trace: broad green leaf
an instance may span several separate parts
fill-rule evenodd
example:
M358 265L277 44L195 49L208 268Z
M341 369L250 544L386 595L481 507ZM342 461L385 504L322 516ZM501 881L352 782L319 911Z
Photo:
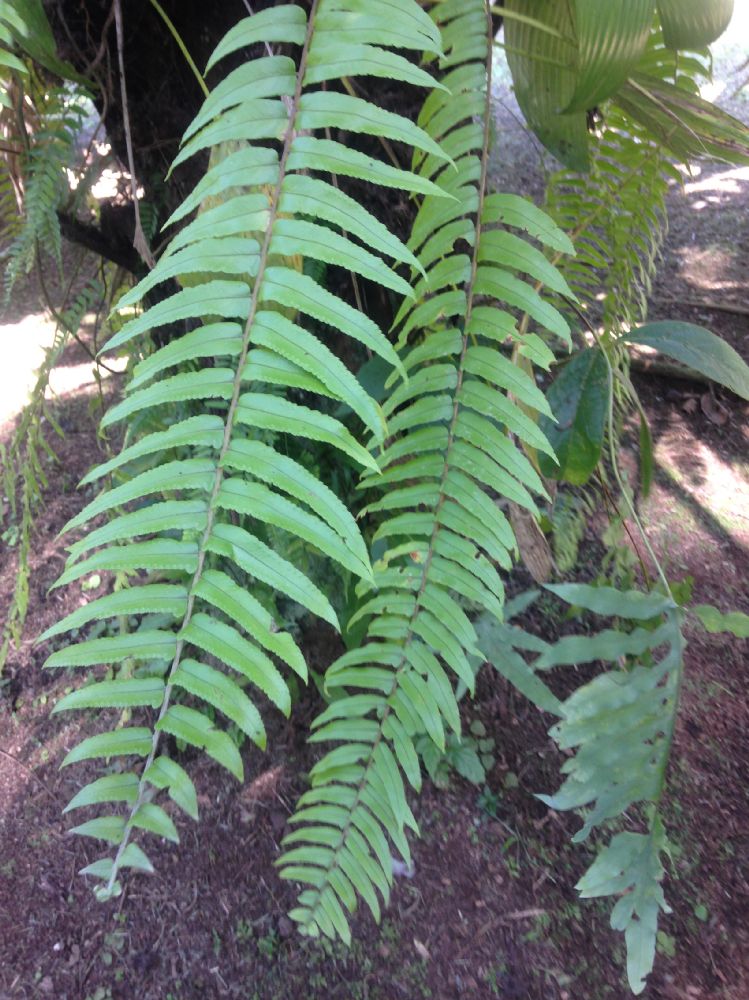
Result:
M112 844L120 843L124 831L125 821L124 816L111 815L113 816L101 816L78 825L70 829L69 833L104 840Z
M645 49L653 18L652 0L606 0L605 4L594 0L574 0L574 24L577 48L577 61L574 91L565 112L584 112L599 105L614 94L637 64Z
M524 15L528 20L521 21L510 15L504 23L505 48L519 105L529 125L544 145L567 166L574 170L585 171L589 166L587 128L585 111L566 114L559 113L569 106L578 82L577 59L578 55L572 5L560 3L549 4L544 0L506 0L507 13ZM533 24L540 21L552 30L541 30Z
M131 822L134 826L155 834L174 843L179 843L179 837L174 823L162 807L152 802L143 802L132 816Z
M749 400L749 367L733 347L707 329L684 321L675 320L654 322L638 328L627 335L627 340L632 343L648 346L679 361L729 389L744 399Z
M556 422L543 417L539 427L548 439L558 459L558 467L547 455L540 458L541 471L546 476L579 485L586 483L594 471L601 457L609 407L609 377L606 359L599 348L588 348L580 351L562 369L549 388L546 398L556 418Z
M734 0L657 0L657 8L665 43L669 48L693 50L700 49L710 44L721 36L730 23L734 8Z

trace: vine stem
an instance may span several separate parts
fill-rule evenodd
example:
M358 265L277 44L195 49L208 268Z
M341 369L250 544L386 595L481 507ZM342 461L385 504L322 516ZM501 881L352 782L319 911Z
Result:
M428 581L431 564L440 527L439 514L446 496L445 484L450 468L450 452L454 441L460 406L459 396L463 378L465 358L469 343L468 329L473 310L475 285L478 263L489 155L492 66L492 21L488 3L485 3L487 23L488 50L483 140L474 243L472 253L462 344L454 402L437 502L434 511L434 523L409 624L403 643L405 650L413 638L415 621L421 609L421 603ZM401 676L408 665L407 657L404 653L397 667L386 699L388 703L378 721L378 729L357 787L355 797L330 860L324 871L322 886L326 883L330 873L338 866L338 853L345 843L354 815L366 787L369 773L374 763L375 754L384 737L384 728L393 709L389 701L398 688ZM309 906L312 913L317 905L316 901ZM321 894L321 888L316 889L318 901Z
M228 408L223 438L216 461L216 470L208 504L206 525L199 544L197 565L190 584L185 612L179 631L174 656L168 672L163 699L154 728L151 747L143 767L136 799L131 808L106 886L102 894L105 899L112 895L119 866L130 837L135 816L149 795L145 775L155 759L159 745L161 732L158 727L169 709L174 675L180 664L185 641L182 637L192 618L196 596L195 592L202 575L209 540L216 516L215 502L221 487L224 472L223 461L231 442L236 411L242 386L242 374L250 347L251 333L260 300L260 291L266 269L273 229L277 216L286 166L295 134L295 124L299 106L314 22L319 0L313 0L308 19L306 34L297 74L295 94L291 100L276 184L271 198L268 221L260 253L258 271L253 287L248 316L243 333L242 349L238 359L231 399Z
M161 5L157 0L150 0L151 4L159 15L172 35L187 63L196 78L205 98L209 97L209 90L202 75L198 69L185 44L182 38Z
M135 226L133 245L150 270L155 266L155 261L142 228L132 141L127 96L124 60L124 42L122 21L121 0L114 0L115 21L123 119L131 184L131 192L134 206Z

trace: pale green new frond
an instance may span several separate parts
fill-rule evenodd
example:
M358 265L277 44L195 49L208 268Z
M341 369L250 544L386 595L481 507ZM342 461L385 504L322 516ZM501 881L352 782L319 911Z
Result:
M391 269L392 262L419 266L414 254L365 208L322 178L335 163L342 173L445 199L434 183L359 154L329 136L330 128L398 140L445 163L449 159L432 136L407 119L324 86L341 75L383 75L399 81L431 86L432 77L398 50L439 52L439 32L414 0L314 0L310 12L289 3L243 19L217 46L208 69L254 42L290 45L289 53L242 63L213 88L187 132L174 165L210 149L209 171L169 221L182 224L151 272L120 303L126 308L165 284L170 293L124 323L105 348L144 352L124 397L105 415L103 427L122 422L149 430L87 476L88 484L113 479L67 526L68 531L107 517L73 545L59 585L101 569L129 575L134 586L91 603L45 633L44 639L106 619L126 620L150 611L130 632L89 639L53 652L47 666L122 665L112 676L71 692L57 708L114 707L152 710L151 724L91 737L68 755L67 761L131 753L146 760L134 773L138 787L116 792L129 811L82 823L76 831L115 844L115 852L86 869L101 879L100 899L119 891L118 869L151 865L130 839L136 829L175 839L150 795L163 788L191 815L197 811L189 779L160 753L162 732L201 749L241 779L243 763L226 721L259 746L266 746L265 729L256 703L258 691L285 715L292 705L287 669L306 680L305 660L291 634L278 629L267 606L276 594L338 627L330 594L272 542L281 534L371 584L371 562L356 521L333 491L287 451L289 442L320 441L369 473L379 471L378 459L350 427L316 405L317 396L348 406L376 441L385 441L386 422L379 405L318 334L323 325L371 351L405 376L400 357L375 322L302 271L303 259L347 268L396 295L412 296L410 283ZM147 354L141 347L151 332L176 323L188 331ZM114 790L98 784L76 807L107 800ZM304 403L286 396L286 388L305 390ZM341 40L354 33L358 43L347 50Z
M593 635L564 637L545 650L532 667L545 670L554 665L602 660L616 665L572 693L560 707L561 718L550 733L568 757L562 769L566 779L554 796L538 796L554 810L583 809L584 824L572 841L584 841L595 828L626 815L631 822L634 808L639 807L644 833L620 832L603 848L576 886L582 897L619 896L611 913L611 927L625 933L628 979L633 993L641 993L654 961L659 911L669 912L660 883L665 872L660 857L670 849L658 812L672 743L682 674L684 641L681 632L681 614L671 597L660 593L620 592L610 588L570 584L550 587L563 600L599 615L610 615L643 623L629 632L610 629Z

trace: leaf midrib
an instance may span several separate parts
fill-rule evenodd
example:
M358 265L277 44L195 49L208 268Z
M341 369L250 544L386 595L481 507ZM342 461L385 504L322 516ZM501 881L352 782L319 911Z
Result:
M260 252L258 271L253 287L248 316L243 332L242 347L237 363L231 398L227 414L223 438L216 461L216 470L208 504L208 515L205 529L199 543L198 563L189 588L186 610L179 629L175 654L168 673L163 699L153 731L151 749L142 769L136 800L132 806L119 844L105 892L111 895L117 875L120 861L127 846L136 813L146 799L147 791L146 773L157 755L161 732L158 726L168 711L173 685L172 679L180 664L185 643L182 635L192 619L196 596L196 589L200 582L217 509L215 502L222 484L224 473L223 460L231 444L235 416L242 388L243 373L251 341L251 332L260 299L260 290L268 262L270 245L277 216L286 167L296 133L295 127L303 86L309 49L314 30L314 23L319 0L313 0L308 17L305 39L298 66L295 92L288 105L288 118L278 175L270 207L269 218Z

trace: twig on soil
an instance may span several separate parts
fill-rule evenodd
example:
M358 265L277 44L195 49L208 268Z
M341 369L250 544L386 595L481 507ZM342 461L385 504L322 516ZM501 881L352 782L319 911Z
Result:
M0 748L0 754L1 754L14 762L32 776L40 786L44 792L56 805L59 804L58 798L51 792L47 786L31 767L10 752Z
M739 315L749 316L749 307L742 306L736 303L724 302L718 302L714 300L688 299L672 297L659 297L658 303L666 302L697 309L703 309L713 311L721 311Z

